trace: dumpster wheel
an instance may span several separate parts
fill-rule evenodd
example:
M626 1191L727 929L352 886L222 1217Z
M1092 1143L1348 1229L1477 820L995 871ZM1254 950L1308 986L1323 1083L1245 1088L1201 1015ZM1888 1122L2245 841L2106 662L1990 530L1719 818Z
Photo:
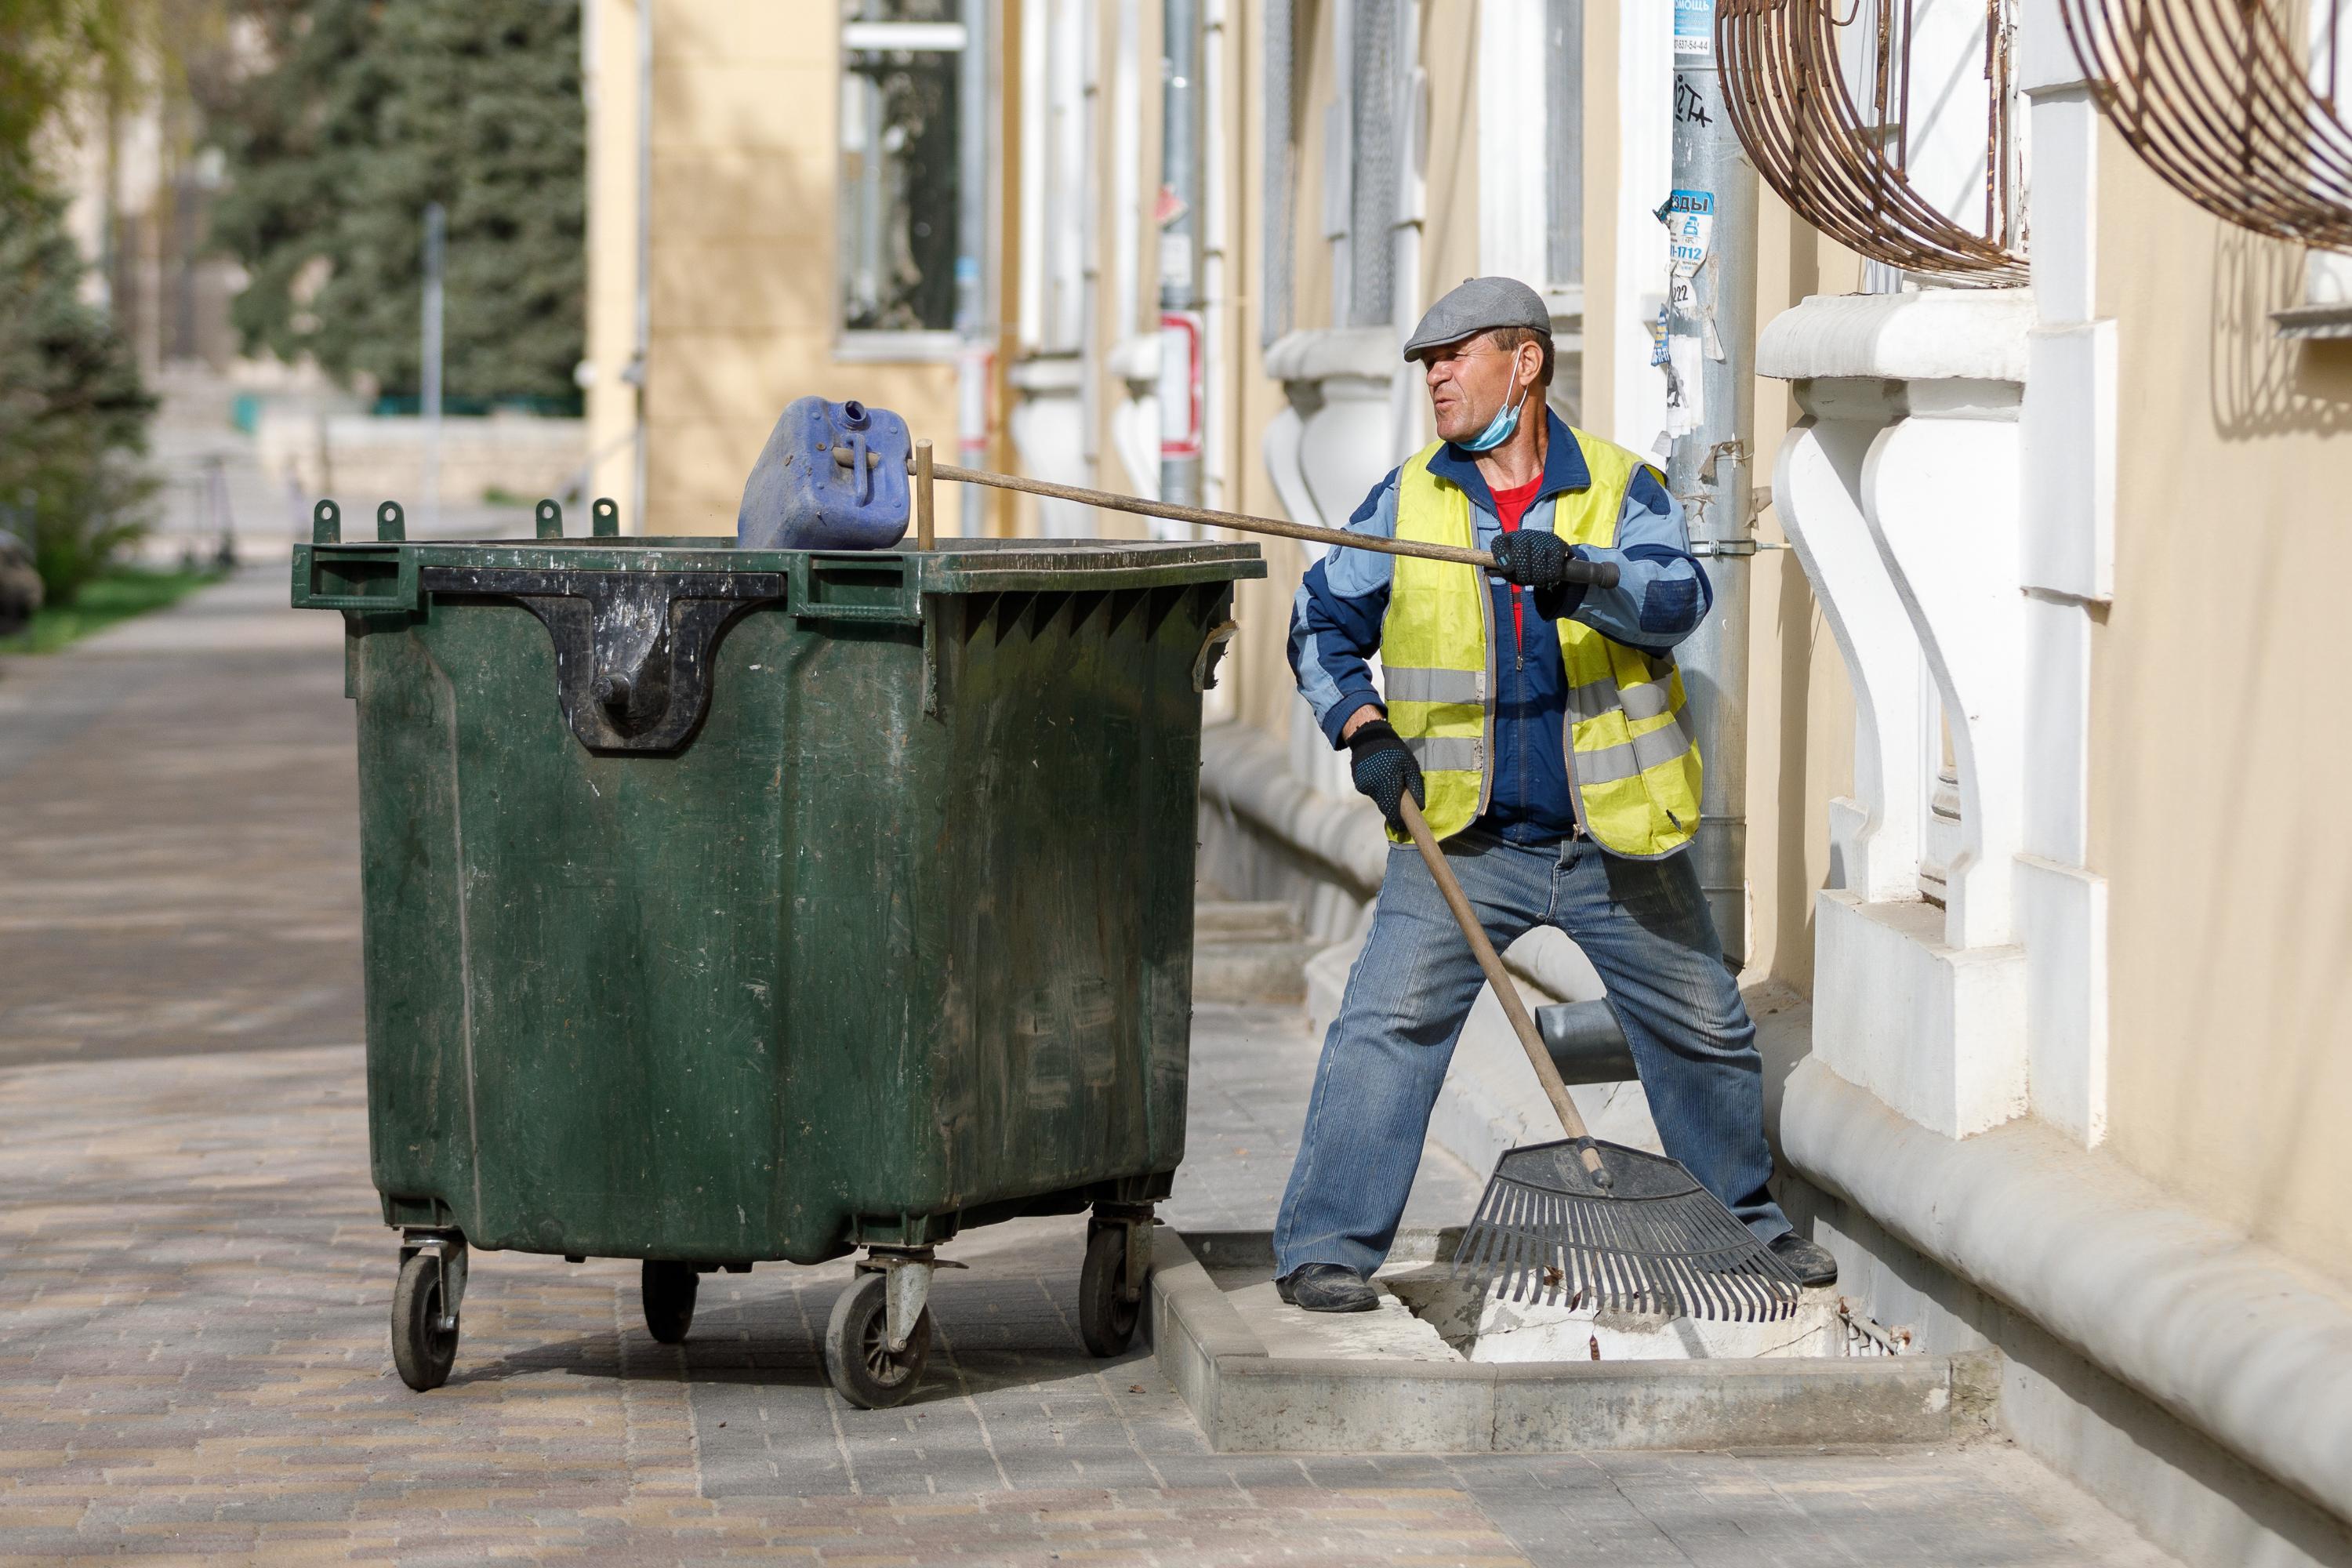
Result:
M923 1309L903 1351L893 1353L888 1347L887 1302L888 1277L883 1272L862 1272L836 1300L829 1318L824 1343L824 1358L829 1383L845 1400L861 1408L884 1408L900 1404L914 1391L927 1363L932 1323L928 1306Z
M684 1342L691 1324L698 1291L698 1274L692 1264L659 1259L646 1259L641 1268L641 1300L645 1321L654 1340L666 1345Z
M423 1393L441 1386L453 1368L459 1335L454 1314L444 1311L444 1261L438 1254L427 1251L410 1254L401 1266L392 1304L391 1335L395 1366L404 1382L412 1389Z
M1141 1318L1142 1293L1131 1284L1129 1254L1132 1227L1120 1222L1098 1220L1090 1221L1086 1254L1080 1278L1079 1334L1088 1352L1100 1359L1123 1354L1129 1347Z

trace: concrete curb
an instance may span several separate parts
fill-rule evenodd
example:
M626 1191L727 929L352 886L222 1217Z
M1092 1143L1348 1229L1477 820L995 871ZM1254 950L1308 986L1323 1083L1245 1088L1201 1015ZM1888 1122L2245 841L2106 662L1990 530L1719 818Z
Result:
M1997 1354L1692 1363L1671 1362L1444 1363L1274 1356L1233 1308L1183 1237L1165 1229L1156 1236L1151 1312L1157 1356L1216 1452L1543 1452L1947 1442L1989 1420L1999 1381ZM1254 1245L1249 1235L1202 1237L1205 1250L1240 1263Z

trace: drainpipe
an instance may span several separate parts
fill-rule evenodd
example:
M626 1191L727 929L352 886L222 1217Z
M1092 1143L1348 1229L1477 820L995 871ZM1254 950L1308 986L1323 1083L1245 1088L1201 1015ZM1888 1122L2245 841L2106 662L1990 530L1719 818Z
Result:
M1198 506L1202 491L1203 353L1202 271L1205 264L1202 164L1204 96L1202 76L1202 31L1200 0L1163 0L1162 184L1158 202L1160 226L1159 270L1160 317L1160 410L1161 429L1160 500L1168 503Z
M989 0L963 0L961 14L965 33L959 83L959 157L958 247L955 278L955 328L958 339L956 408L959 463L970 468L988 468L988 391L991 368L983 260L988 237L992 76L989 67L992 36ZM961 533L968 538L987 534L982 486L961 485Z
M1736 972L1747 957L1746 795L1750 566L1757 546L1750 531L1758 180L1728 117L1713 42L1714 0L1675 0L1673 195L1666 214L1676 234L1676 271L1668 310L1670 401L1696 423L1673 441L1666 468L1669 490L1679 501L1714 592L1713 608L1701 627L1676 649L1705 764L1700 826L1694 853L1727 961Z

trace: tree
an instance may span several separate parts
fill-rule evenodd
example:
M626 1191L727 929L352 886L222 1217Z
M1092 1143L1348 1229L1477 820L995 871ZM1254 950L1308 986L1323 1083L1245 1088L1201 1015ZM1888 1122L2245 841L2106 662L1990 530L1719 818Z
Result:
M144 530L143 505L152 488L139 464L154 401L142 387L131 350L106 312L83 301L79 289L88 266L62 223L63 202L54 196L22 193L0 201L0 510L28 539L48 602L66 605L116 550Z
M127 73L131 41L137 21L138 0L0 0L0 201L29 200L42 186L35 153L38 138L60 107L76 91L103 81L112 88Z
M215 234L245 263L252 280L233 309L245 342L290 362L307 353L339 378L365 374L387 395L412 395L419 385L422 210L437 199L448 212L445 391L453 397L571 397L584 332L584 132L579 78L579 4L572 0L244 0L268 42L268 66L207 109L227 157L231 184L214 213Z

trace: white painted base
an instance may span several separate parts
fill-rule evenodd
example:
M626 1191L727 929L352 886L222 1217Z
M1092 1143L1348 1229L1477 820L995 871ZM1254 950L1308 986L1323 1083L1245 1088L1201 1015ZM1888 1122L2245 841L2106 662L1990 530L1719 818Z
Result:
M1813 1016L1813 1052L1832 1069L1918 1124L1949 1137L1965 1137L2002 1124L2027 1110L2026 1013L2027 980L2024 951L2013 946L1955 949L1944 943L1945 912L1923 900L1865 903L1851 893L1832 889L1816 895L1817 989Z
M2031 1097L2035 1116L2091 1149L2103 1143L2106 1134L2108 1000L2105 984L2088 984L2085 978L2107 975L2108 906L2106 880L2079 868L2020 855L2016 860L2020 933L2030 959L2028 986Z

